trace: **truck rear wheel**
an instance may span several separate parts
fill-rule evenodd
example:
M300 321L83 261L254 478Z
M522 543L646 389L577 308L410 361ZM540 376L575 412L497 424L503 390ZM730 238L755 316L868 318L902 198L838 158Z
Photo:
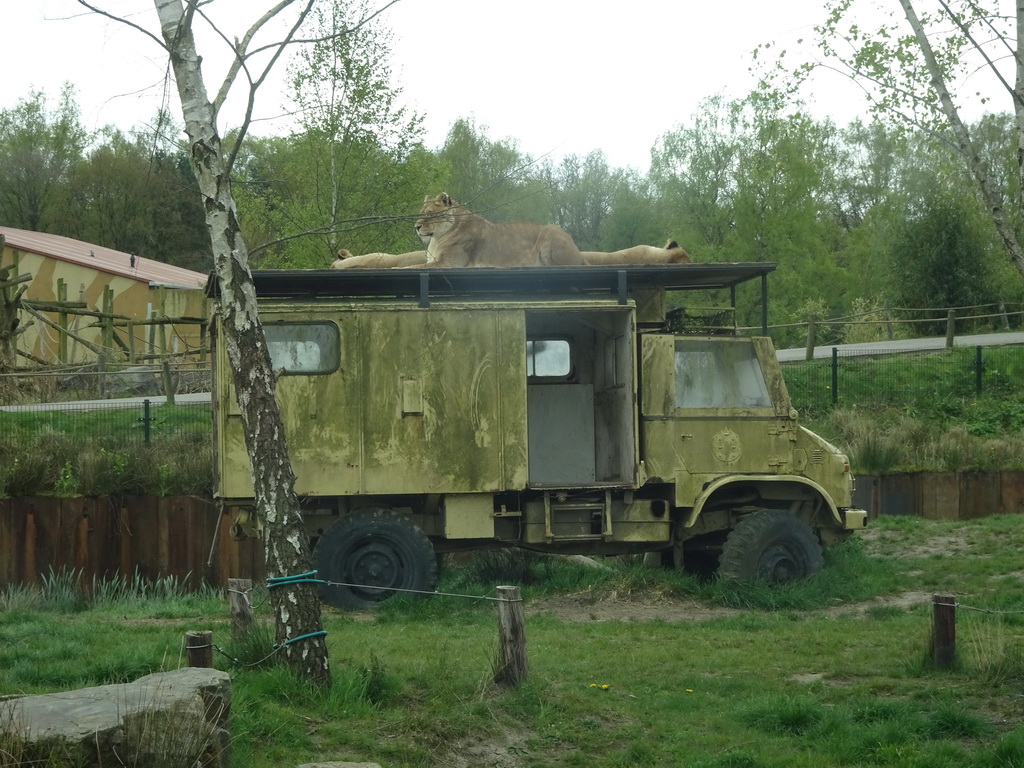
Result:
M723 546L719 562L720 578L739 581L761 580L775 584L787 583L809 577L820 571L823 566L822 548L813 530L803 522L785 511L762 509L742 519L729 534Z
M396 589L433 592L437 579L437 563L432 545L422 530L400 513L384 508L370 508L353 513L339 520L321 535L314 550L313 559L319 578L331 583L320 586L321 599L328 604L343 609L360 610L373 608L396 594Z

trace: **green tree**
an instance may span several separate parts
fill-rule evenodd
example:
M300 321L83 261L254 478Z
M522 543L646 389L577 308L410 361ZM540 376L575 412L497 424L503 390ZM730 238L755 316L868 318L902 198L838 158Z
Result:
M899 231L895 232L889 251L890 272L897 299L904 307L942 309L973 306L987 301L990 297L982 255L986 252L989 242L978 208L939 190L925 198L917 208L908 213ZM945 332L945 314L931 326L923 324L920 333L940 335Z
M288 69L301 132L287 140L264 145L274 150L263 160L276 187L271 194L250 186L253 195L245 201L245 210L263 208L257 216L268 229L267 234L290 235L288 241L268 251L276 255L278 266L327 267L339 246L357 252L368 250L389 250L403 244L414 247L414 232L405 217L414 212L431 168L422 146L422 118L399 104L401 89L394 87L389 61L392 34L372 13L367 0L337 1L315 4L302 32L313 44L299 49ZM262 177L253 174L256 164L248 163L246 182L258 185Z
M187 160L181 149L162 137L174 131L166 115L158 115L154 123L158 128L152 131L137 131L127 135L112 126L104 129L79 166L68 188L69 220L63 234L148 258L208 272L212 267L203 212Z
M736 169L743 141L739 115L741 107L736 102L727 102L720 96L705 100L689 126L683 126L662 136L652 150L652 159L649 177L664 228L674 231L694 248L705 253L704 261L731 260L720 256L727 237L734 224L733 204L736 191Z
M660 220L681 223L683 247L693 248L698 261L732 261L775 262L779 268L771 283L770 322L789 323L793 312L808 301L823 298L832 309L839 309L847 299L848 281L836 258L844 242L829 205L837 199L833 166L842 140L832 123L819 123L798 112L787 114L778 99L754 93L742 101L726 102L719 98L707 100L691 125L666 134L652 152L651 180L659 194ZM738 304L747 307L748 314L738 319L741 325L760 325L760 296L752 295ZM778 343L801 343L799 330L779 331Z
M857 12L856 0L830 0L825 6L827 20L815 28L815 40L827 66L844 72L862 87L874 111L895 117L943 142L957 152L999 236L1004 252L1017 272L1024 275L1024 252L1020 244L1014 214L1009 212L990 161L961 113L966 105L984 106L987 100L978 81L986 74L1012 107L1015 131L1013 148L1016 153L1016 198L1012 209L1021 210L1024 196L1024 93L1024 5L1017 4L1014 15L999 13L998 9L977 0L940 0L938 7L921 14L913 0L899 0L904 18L903 22L890 16L879 24L864 24ZM780 57L765 78L768 86L792 95L816 67L807 63L791 70ZM1005 57L1015 62L1015 80L1012 84L1003 74Z
M680 223L672 221L663 222L658 216L655 194L649 179L631 168L615 171L610 196L610 209L604 222L601 246L597 250L614 251L640 244L663 246L671 239L676 239L689 251L691 247L678 228Z
M437 190L446 192L478 214L495 221L522 220L551 223L552 196L541 169L529 155L522 154L512 139L493 141L486 136L486 127L478 127L471 119L459 119L452 126L438 155L443 169L442 184L446 188Z
M61 92L56 109L50 112L44 91L33 91L13 108L0 111L0 222L7 226L34 231L58 232L65 222L64 195L89 141L89 135L82 126L72 86L66 84Z
M581 250L601 250L605 223L610 213L617 174L609 167L604 152L594 151L582 158L576 155L567 155L556 168L546 167L553 204L553 216L551 222L566 230Z

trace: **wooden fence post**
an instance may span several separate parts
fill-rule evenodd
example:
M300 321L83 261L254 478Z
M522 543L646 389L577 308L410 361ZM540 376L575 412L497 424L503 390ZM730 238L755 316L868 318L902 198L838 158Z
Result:
M946 349L952 348L954 344L955 332L956 310L950 309L947 314Z
M806 341L805 360L809 361L814 359L814 349L816 345L816 317L812 315L808 317L806 333Z
M58 333L58 363L65 364L69 362L68 336L66 332L68 328L69 317L66 311L58 312L58 324L61 329ZM67 283L63 278L59 278L57 282L57 298L58 302L67 303Z
M528 666L522 603L519 587L511 586L498 586L499 649L494 682L514 687L527 678Z
M948 595L933 595L933 664L940 669L947 669L952 667L955 659L956 637L956 606L955 597Z
M187 631L185 639L189 667L200 667L209 668L213 667L212 631Z
M244 635L249 631L253 623L253 616L249 597L253 581L246 579L228 578L229 607L232 620L232 631L235 636Z

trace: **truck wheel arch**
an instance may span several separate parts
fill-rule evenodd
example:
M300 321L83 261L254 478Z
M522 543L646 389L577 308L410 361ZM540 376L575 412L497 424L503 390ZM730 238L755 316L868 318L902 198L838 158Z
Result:
M826 491L818 484L804 477L789 475L748 475L739 477L731 476L717 479L708 484L694 502L685 522L685 527L692 527L705 509L717 508L716 499L724 495L724 491L732 487L741 486L769 491L766 498L784 499L787 485L804 493L811 492L821 502L816 527L827 522L821 519L821 513L827 509L834 524L840 528L844 526L842 515Z

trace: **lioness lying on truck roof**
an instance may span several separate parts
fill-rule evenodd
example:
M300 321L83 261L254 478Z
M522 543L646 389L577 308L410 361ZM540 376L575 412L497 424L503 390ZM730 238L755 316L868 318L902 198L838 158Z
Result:
M415 226L416 232L427 246L426 268L545 266L583 265L584 259L570 236L558 226L519 221L494 223L474 214L443 192L435 197L427 196Z
M640 245L612 252L597 252L583 251L582 255L587 265L654 264L685 264L692 263L688 253L673 240L670 240L663 249L647 245Z
M427 252L423 250L399 254L379 253L372 253L354 256L347 249L339 249L337 259L330 265L330 269L343 269L360 268L375 269L410 266L424 264L427 259Z

